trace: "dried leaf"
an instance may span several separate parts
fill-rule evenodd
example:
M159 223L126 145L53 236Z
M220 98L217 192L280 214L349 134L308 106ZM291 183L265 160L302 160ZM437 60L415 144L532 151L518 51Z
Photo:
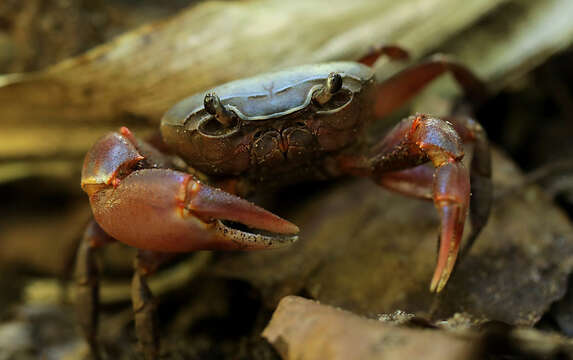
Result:
M404 359L463 359L514 358L541 359L561 357L567 358L573 354L573 344L562 337L548 335L534 331L508 330L503 332L497 331L453 333L445 331L399 327L375 320L363 318L351 313L320 304L300 297L288 296L281 301L263 335L279 352L284 360L345 359L374 359L381 360Z

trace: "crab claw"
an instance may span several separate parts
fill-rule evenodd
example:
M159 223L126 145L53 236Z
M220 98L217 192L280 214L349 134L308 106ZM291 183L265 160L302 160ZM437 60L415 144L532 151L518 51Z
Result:
M243 199L194 180L191 175L168 169L145 169L132 172L114 187L108 187L95 192L89 197L95 219L106 232L118 240L136 248L166 252L184 252L196 250L240 249L273 248L287 245L297 240L297 226Z
M200 182L189 174L169 169L139 169L144 158L130 139L123 134L113 133L103 138L94 145L86 157L82 174L82 187L89 196L93 214L96 221L109 235L120 241L137 248L165 252L184 252L196 250L241 249L274 248L287 245L297 240L298 227L272 213L257 206L246 200Z
M273 233L286 235L291 234L295 234L299 232L299 228L295 225L262 208L257 206L246 200L219 189L211 187L193 179L189 179L187 195L188 199L184 200L183 209L204 219L214 219L227 220L240 223L248 227ZM233 231L233 229L225 225L219 225L223 228L227 228L227 231Z
M440 240L437 265L430 286L430 291L440 292L446 284L451 274L455 264L458 253L469 203L470 193L470 187L469 174L467 170L461 162L449 162L437 168L435 175L434 186L434 202L438 210L441 219Z

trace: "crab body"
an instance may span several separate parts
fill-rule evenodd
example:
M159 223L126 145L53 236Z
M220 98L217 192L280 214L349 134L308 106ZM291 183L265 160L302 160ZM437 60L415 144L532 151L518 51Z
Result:
M361 140L362 131L366 124L374 118L372 112L374 97L374 75L370 67L354 62L336 62L317 65L308 65L231 82L185 99L177 104L164 115L161 124L161 132L164 140L175 152L196 169L212 176L241 176L257 186L272 184L276 186L313 178L332 177L325 161L333 154L353 146ZM204 103L205 95L215 93L225 107L234 113L234 123L226 127L216 120L214 116L205 110ZM314 101L312 96L322 88L329 75L334 73L340 75L342 86L324 106Z

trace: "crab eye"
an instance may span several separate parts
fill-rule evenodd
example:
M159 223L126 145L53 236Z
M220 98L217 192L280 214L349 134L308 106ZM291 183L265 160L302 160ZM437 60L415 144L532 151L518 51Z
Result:
M211 115L205 118L198 126L198 130L204 135L210 137L220 137L227 136L237 131L239 128L240 123L238 118L235 113L224 106L219 98L216 94L207 94L204 99L204 108L207 113Z
M218 96L214 93L210 93L205 96L204 101L204 108L206 112L214 116L217 121L224 127L231 127L238 120L236 115L230 110L225 106L222 103Z
M352 95L348 90L342 88L343 80L340 74L336 73L330 73L325 82L319 89L315 90L312 96L313 101L320 109L320 111L329 111L337 109L345 105L350 102Z

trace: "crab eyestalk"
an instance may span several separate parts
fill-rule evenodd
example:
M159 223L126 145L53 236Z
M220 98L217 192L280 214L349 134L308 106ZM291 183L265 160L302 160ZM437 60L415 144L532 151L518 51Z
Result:
M215 119L225 127L230 127L235 123L236 119L236 115L231 111L226 108L222 103L220 99L215 93L210 93L205 96L204 101L204 108L207 113L214 115Z
M313 99L317 104L323 105L327 103L332 97L336 93L342 88L342 78L340 74L336 73L330 73L327 78L324 86L323 86L313 94Z

